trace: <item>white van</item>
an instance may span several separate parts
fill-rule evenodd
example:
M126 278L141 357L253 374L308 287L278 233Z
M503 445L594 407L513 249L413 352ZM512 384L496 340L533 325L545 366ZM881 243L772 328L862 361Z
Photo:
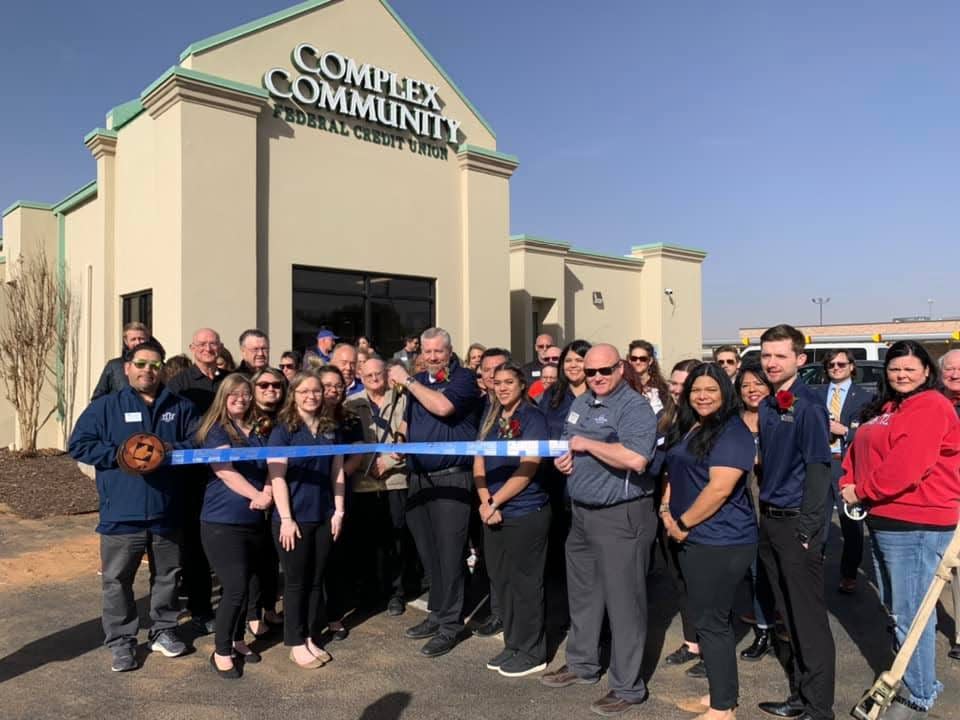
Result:
M865 360L884 361L888 346L884 342L814 342L806 345L807 363L821 363L826 352L832 349L842 349L851 352L855 360ZM741 360L751 359L757 363L760 359L760 345L751 345L741 352Z

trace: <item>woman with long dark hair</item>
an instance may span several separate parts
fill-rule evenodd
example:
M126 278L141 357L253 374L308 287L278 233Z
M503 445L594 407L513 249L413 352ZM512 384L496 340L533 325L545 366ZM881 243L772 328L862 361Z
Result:
M662 407L670 397L668 383L662 374L653 344L645 340L639 339L629 343L626 367L629 367L631 374L635 376L634 389L649 400L655 413L659 414Z
M546 416L551 439L560 439L569 410L575 398L587 391L586 376L584 372L585 356L592 346L588 341L578 339L567 344L562 350L558 364L560 370L558 379L542 397L540 405Z
M551 515L549 497L541 484L540 457L490 457L476 456L473 471L480 502L480 516L484 526L484 549L490 577L498 597L504 628L504 649L487 663L487 667L507 677L520 677L545 669L547 656L544 613L544 575ZM479 433L479 440L548 440L546 422L541 412L527 397L527 385L523 370L515 364L509 363L497 367L493 379L495 397L484 418Z
M746 488L746 475L754 466L756 451L754 439L739 415L739 405L733 386L723 369L715 364L703 364L690 371L680 398L679 427L682 438L668 453L667 462L669 476L668 511L661 514L670 537L680 544L679 560L687 586L687 600L696 631L709 685L709 695L678 703L682 709L699 713L702 720L726 720L734 717L739 691L736 663L736 647L731 615L736 589L757 553L758 529L754 509Z
M752 617L743 617L744 621L751 620L754 625L754 642L748 647L741 651L740 658L749 661L759 661L772 650L771 625L774 619L775 603L772 589L759 559L755 558L750 567L750 577L754 611ZM757 443L759 436L759 407L762 400L774 392L773 385L766 377L758 363L745 362L734 382L735 392L741 403L740 416ZM753 470L748 476L747 484L755 512L759 513L759 488L761 468L756 463Z
M850 505L864 504L870 510L867 517L882 598L895 620L895 645L900 647L960 520L960 421L951 403L939 391L939 370L924 347L913 340L895 342L885 355L885 373L878 398L863 410L860 426L843 462L844 475L840 478L841 498ZM903 687L884 717L906 718L925 717L944 687L936 678L936 614L931 614L903 676Z
M290 660L302 668L318 668L330 660L330 655L318 645L325 623L323 593L323 576L332 543L339 537L344 519L344 477L342 456L321 456L306 458L272 458L267 461L275 506L273 524L275 541L284 573L284 644L290 648ZM269 441L270 446L337 444L338 427L325 411L323 388L319 376L310 372L303 372L294 377L287 397Z
M250 580L261 561L265 520L263 511L272 504L271 489L265 486L266 468L261 461L237 461L210 465L210 476L206 486L200 518L200 533L204 551L222 584L222 596L216 612L215 649L209 663L222 678L238 678L242 673L236 658L242 657L245 662L259 662L261 657L244 643L244 625ZM251 383L240 374L231 374L221 381L211 406L196 432L196 445L206 448L259 447L265 443L253 429L253 391Z

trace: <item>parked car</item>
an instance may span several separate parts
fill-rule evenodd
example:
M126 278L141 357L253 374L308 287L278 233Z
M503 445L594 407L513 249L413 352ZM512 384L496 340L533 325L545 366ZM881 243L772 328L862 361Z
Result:
M859 360L856 364L856 370L853 381L870 391L876 393L884 374L884 363L877 361ZM822 363L810 363L801 367L798 372L800 379L808 385L815 387L827 384L829 381Z

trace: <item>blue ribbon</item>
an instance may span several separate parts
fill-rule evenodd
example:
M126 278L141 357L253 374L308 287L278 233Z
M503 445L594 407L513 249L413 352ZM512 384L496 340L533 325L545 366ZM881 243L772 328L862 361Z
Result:
M506 457L557 457L567 452L568 442L559 440L506 440L500 441L449 442L338 444L322 445L176 450L168 453L169 465L179 465L221 463L245 460L265 460L273 458L295 458L374 453L397 453L401 454Z

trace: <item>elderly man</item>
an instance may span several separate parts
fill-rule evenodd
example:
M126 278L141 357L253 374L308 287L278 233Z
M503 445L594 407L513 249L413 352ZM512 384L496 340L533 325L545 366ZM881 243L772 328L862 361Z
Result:
M350 398L364 391L364 384L357 374L358 353L354 346L345 343L336 346L331 354L329 364L335 367L341 372L345 385L345 397Z
M945 396L954 403L958 416L960 416L960 348L949 351L939 359L939 363L942 374L942 380ZM955 637L948 655L951 659L960 660L960 569L956 568L953 571L953 580L951 584L954 607L955 627Z
M527 385L529 386L541 377L542 369L548 362L546 357L550 348L555 346L554 338L549 333L544 333L537 336L535 343L535 359L522 367L523 371L527 380Z
M196 465L184 469L183 475L185 480L183 530L182 540L183 554L182 586L187 598L187 605L192 617L191 625L196 633L206 634L214 630L214 614L211 601L212 587L210 568L202 544L200 534L200 518L208 473L207 466ZM217 367L216 360L222 346L219 334L210 328L201 328L194 333L190 347L194 360L194 365L173 378L168 385L168 390L190 400L195 406L200 415L204 414L212 404L218 387L226 374Z
M104 395L120 390L128 384L124 368L125 364L125 355L134 347L142 343L151 337L150 333L146 325L140 322L131 322L124 325L122 334L123 354L119 357L109 360L106 364L92 394L91 401Z
M364 455L362 466L350 477L353 523L364 530L355 539L357 561L356 571L360 574L365 606L376 607L386 599L388 615L402 615L405 609L404 579L410 575L412 542L406 526L407 474L405 463L390 454ZM359 417L363 428L365 443L396 442L406 409L406 394L396 388L388 388L386 366L381 358L369 358L364 365L362 390L346 401L345 408Z
M647 399L632 390L623 379L623 365L616 347L600 343L585 355L585 372L589 389L573 402L565 424L564 436L570 443L568 452L555 460L556 468L568 476L567 487L572 503L572 523L566 545L568 595L571 625L566 650L566 665L540 679L544 685L555 688L596 683L600 678L599 639L605 613L609 618L612 639L607 694L592 704L591 711L602 716L618 715L645 701L648 694L640 672L647 631L646 575L657 524L653 503L654 481L644 473L655 450L657 419Z
M411 455L406 459L410 470L407 519L422 561L431 578L428 619L406 631L410 639L430 639L421 650L422 655L433 658L453 650L463 632L464 572L464 554L474 493L471 456L451 456ZM477 438L480 402L474 373L457 365L451 365L452 345L450 335L442 328L430 328L421 335L422 354L428 370L411 377L403 366L393 366L388 373L392 385L407 387L409 396L403 432L410 442L472 441Z
M150 649L171 658L181 655L188 649L175 633L178 623L177 580L180 570L181 498L184 482L179 468L164 466L147 476L128 473L118 467L117 451L134 432L152 432L170 446L187 442L198 419L192 403L166 390L158 380L164 357L163 347L150 339L133 348L125 368L129 386L92 402L78 419L68 445L73 459L95 466L100 500L100 521L96 529L100 536L103 595L102 625L106 636L105 643L112 653L112 671L119 672L137 669L136 638L140 623L134 597L134 578L145 552L151 559L150 615L153 622L150 631Z
M236 372L250 377L269 365L270 342L267 335L261 329L246 329L240 336L238 341L241 355L241 364L236 368Z

